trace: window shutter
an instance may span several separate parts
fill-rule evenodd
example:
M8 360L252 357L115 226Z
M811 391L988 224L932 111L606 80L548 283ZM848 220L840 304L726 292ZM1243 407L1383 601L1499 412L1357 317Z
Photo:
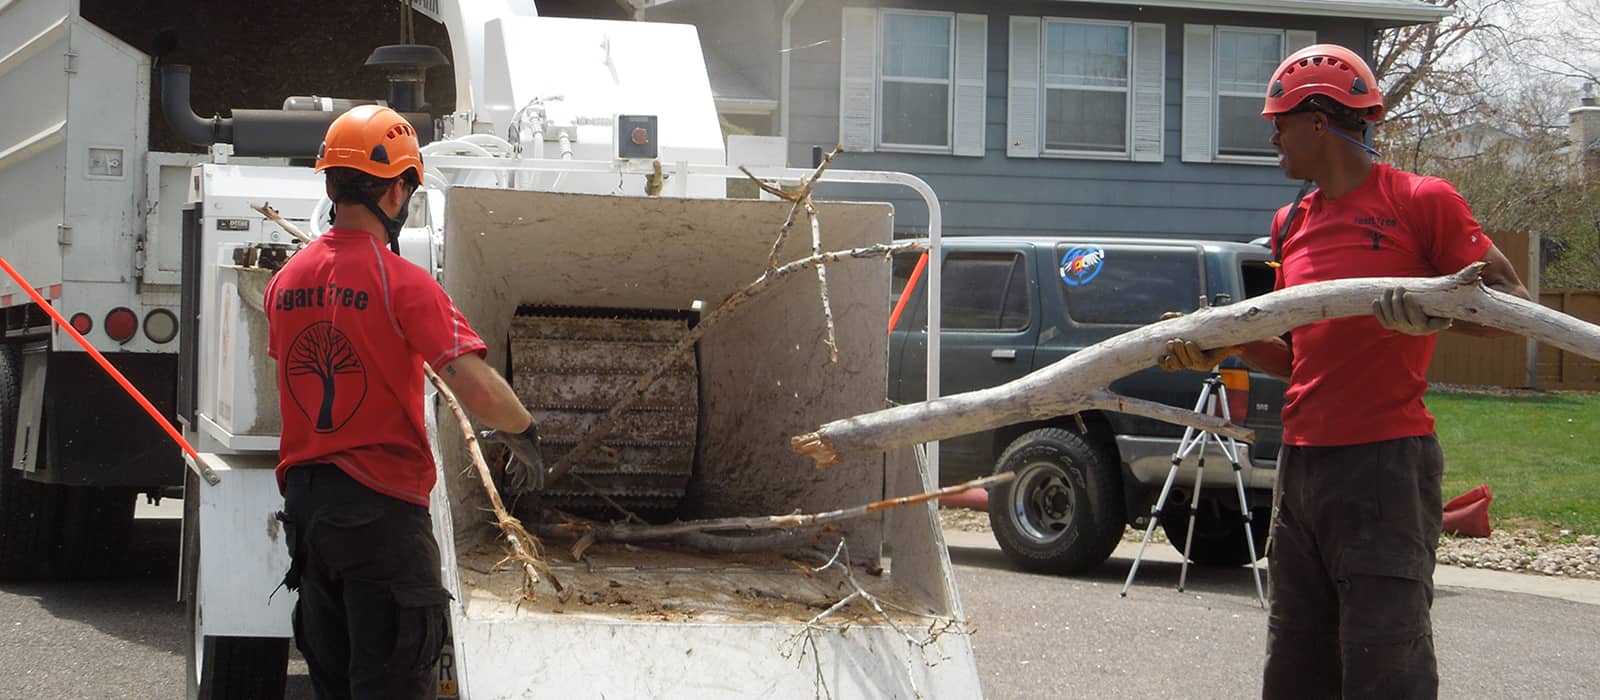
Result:
M1166 55L1165 40L1165 25L1157 23L1134 23L1133 28L1132 56L1133 92L1132 98L1133 116L1132 153L1134 162L1162 162L1164 158L1164 96Z
M956 20L954 107L953 153L958 156L983 156L985 151L987 47L987 16L976 14L958 14Z
M1040 134L1039 115L1040 111L1041 63L1041 20L1036 17L1011 17L1009 32L1007 156L1036 158L1039 154Z
M1285 36L1284 57L1285 57L1297 50L1316 43L1317 37L1315 30L1287 30Z
M847 7L843 9L840 96L840 145L850 151L871 152L876 142L876 121L878 58L878 14L874 8Z
M1214 85L1214 28L1209 25L1184 25L1184 55L1182 115L1182 161L1187 162L1212 162L1214 151L1215 90Z

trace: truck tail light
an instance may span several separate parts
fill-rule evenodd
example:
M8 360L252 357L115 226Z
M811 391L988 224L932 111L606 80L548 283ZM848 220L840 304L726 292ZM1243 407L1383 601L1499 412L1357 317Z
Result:
M104 325L106 334L118 343L125 343L133 338L138 329L139 323L137 315L129 309L124 307L119 307L112 310L107 314Z
M89 314L82 312L78 312L71 317L69 322L71 327L80 335L86 335L92 331L93 327L93 322L92 318Z
M1232 423L1243 425L1248 415L1249 405L1249 392L1250 380L1248 370L1242 369L1222 369L1220 372L1223 383L1227 390L1228 404L1228 412Z
M168 309L155 309L146 316L143 326L146 337L153 342L159 344L167 343L174 339L178 332L178 322L176 316Z

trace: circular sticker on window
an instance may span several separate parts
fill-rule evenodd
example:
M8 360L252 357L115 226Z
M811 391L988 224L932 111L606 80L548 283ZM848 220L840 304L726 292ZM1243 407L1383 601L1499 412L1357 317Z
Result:
M1063 256L1058 270L1063 283L1069 286L1083 286L1094 280L1103 268L1105 255L1104 249L1097 247L1076 247L1069 249Z

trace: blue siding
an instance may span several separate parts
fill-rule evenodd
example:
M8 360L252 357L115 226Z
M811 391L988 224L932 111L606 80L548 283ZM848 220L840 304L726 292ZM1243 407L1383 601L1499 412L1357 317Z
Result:
M1272 165L1196 164L1180 162L1183 24L1201 23L1317 30L1319 39L1363 48L1374 30L1367 20L1243 14L1053 2L983 2L979 0L952 0L948 2L887 2L878 4L931 10L986 13L989 17L988 86L986 155L982 158L892 153L851 153L835 162L841 168L906 171L927 180L941 198L945 235L1078 233L1202 237L1247 241L1266 234L1274 210L1290 201L1298 187ZM1165 132L1165 162L1151 163L1053 158L1028 159L1008 158L1005 153L1009 15L1098 18L1165 23L1167 44ZM795 18L792 43L798 47L825 40L826 45L794 52L792 68L791 164L807 165L812 145L832 146L838 139L840 21L842 6L875 3L837 0L811 0ZM880 191L852 190L853 198L889 201L896 205L897 229L908 233L925 231L927 215L921 202L904 190L885 188ZM819 194L839 196L839 188L824 188Z

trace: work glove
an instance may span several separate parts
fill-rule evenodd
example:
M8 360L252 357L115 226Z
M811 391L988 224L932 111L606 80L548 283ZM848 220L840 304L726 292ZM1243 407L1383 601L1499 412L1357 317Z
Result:
M1175 338L1167 341L1167 353L1161 357L1159 364L1164 370L1171 371L1185 370L1200 371L1210 371L1227 358L1242 353L1244 349L1238 345L1206 351L1192 341ZM1166 312L1159 319L1164 321L1182 317L1182 312Z
M1243 353L1243 347L1235 346L1205 350L1195 342L1175 338L1167 341L1167 353L1161 357L1159 365L1166 371L1190 370L1195 371L1210 371L1227 358Z
M514 494L524 494L536 492L543 489L546 470L538 447L539 438L535 424L531 424L527 429L519 433L496 430L483 431L480 436L481 440L500 444L507 448L514 457L505 468L504 483L507 490Z
M1449 318L1428 316L1416 299L1408 294L1404 287L1396 287L1384 291L1381 297L1372 303L1373 312L1380 324L1386 328L1414 336L1428 335L1450 327L1453 321Z

